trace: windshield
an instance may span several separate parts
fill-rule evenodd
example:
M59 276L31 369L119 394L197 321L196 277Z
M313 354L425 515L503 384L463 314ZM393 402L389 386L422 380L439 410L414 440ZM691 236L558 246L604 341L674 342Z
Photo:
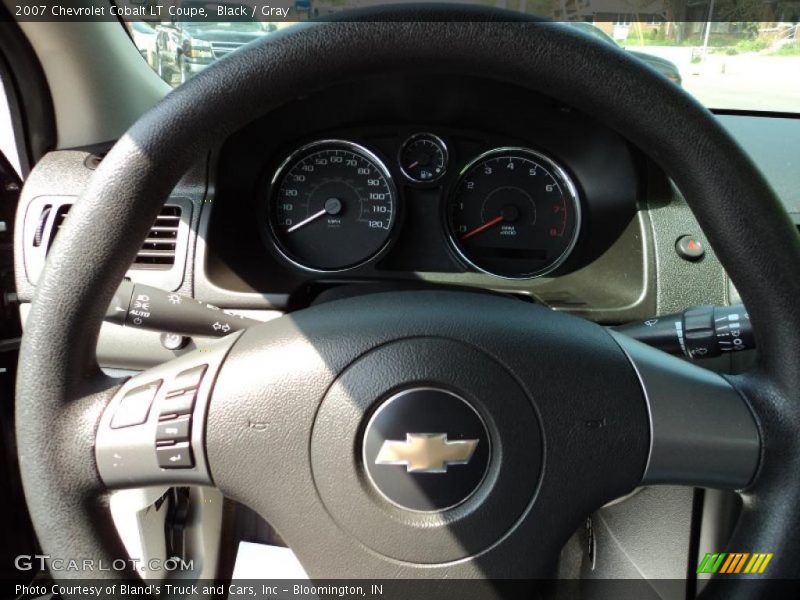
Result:
M260 23L252 21L212 22L199 22L187 21L179 24L179 26L187 30L194 31L227 31L254 32L258 33L265 32Z
M749 16L732 10L731 0L718 0L716 9L713 0L691 2L626 2L623 6L636 6L635 12L617 12L598 3L560 0L488 0L478 3L519 10L563 22L564 26L621 49L683 88L709 108L800 113L800 35L798 31L798 16L786 10L792 3L770 2L758 3L773 20L751 21L715 20ZM143 57L158 74L172 86L178 86L211 64L255 38L272 33L297 21L307 21L369 3L352 0L294 0L283 8L256 0L242 4L191 1L177 4L175 19L135 25L131 22L125 23ZM668 20L682 3L683 14L699 20Z

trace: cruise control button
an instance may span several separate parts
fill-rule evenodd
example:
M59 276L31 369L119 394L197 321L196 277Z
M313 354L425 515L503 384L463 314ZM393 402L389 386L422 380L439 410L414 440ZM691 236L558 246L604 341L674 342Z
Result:
M156 449L157 458L159 467L167 469L178 468L190 468L194 466L193 458L189 442L185 442L172 445L164 446L157 446Z
M114 414L111 424L111 428L119 428L142 424L146 422L151 407L157 393L161 385L162 381L158 380L147 385L136 388L127 392L120 402Z
M196 389L200 385L203 376L207 368L207 365L199 365L199 366L180 372L169 386L170 391L168 395L173 395L185 390Z
M169 415L181 415L190 414L193 409L196 396L196 390L189 390L178 395L169 397L164 400L161 406L161 413L160 417L163 418Z
M156 438L156 442L171 441L180 442L189 440L190 430L190 416L187 415L179 418L160 422L157 427Z

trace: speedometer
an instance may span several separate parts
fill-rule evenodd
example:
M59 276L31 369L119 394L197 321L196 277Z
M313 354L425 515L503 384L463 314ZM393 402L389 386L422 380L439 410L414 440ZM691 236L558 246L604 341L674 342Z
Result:
M272 182L270 204L270 226L278 248L287 259L305 269L317 271L337 271L355 267L373 258L388 245L396 217L396 191L389 172L377 156L362 146L344 140L323 140L304 146L290 156L278 170Z
M580 207L576 187L564 170L543 154L524 148L499 148L481 155L464 168L457 184L447 203L447 214L450 239L456 251L468 264L481 271L504 278L523 279L542 275L555 269L564 262L576 243L580 227Z

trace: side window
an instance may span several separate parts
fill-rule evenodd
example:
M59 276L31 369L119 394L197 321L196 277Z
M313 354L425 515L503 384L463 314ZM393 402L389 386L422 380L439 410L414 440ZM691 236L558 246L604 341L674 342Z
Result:
M21 172L20 163L11 114L5 87L5 83L0 77L0 151L11 164L19 176Z

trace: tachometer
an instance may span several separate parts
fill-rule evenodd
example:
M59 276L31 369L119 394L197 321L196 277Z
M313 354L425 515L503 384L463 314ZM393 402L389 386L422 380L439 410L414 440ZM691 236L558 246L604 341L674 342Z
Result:
M355 267L374 257L387 246L396 217L396 191L389 172L377 156L362 146L343 140L323 140L303 147L289 157L278 170L272 182L270 205L270 226L279 250L292 262L306 269L317 271L336 271Z
M464 168L447 205L447 215L450 238L455 249L467 263L477 269L500 277L518 279L535 277L552 271L564 262L576 243L580 226L580 207L576 187L567 174L551 159L535 151L523 148L499 148L481 155Z

